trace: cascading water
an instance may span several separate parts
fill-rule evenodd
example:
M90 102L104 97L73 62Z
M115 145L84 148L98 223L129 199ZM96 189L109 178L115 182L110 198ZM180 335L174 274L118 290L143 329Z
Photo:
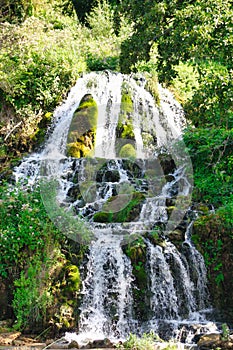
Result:
M49 215L67 236L82 243L82 233L92 231L88 241L90 248L82 292L83 297L80 312L78 337L73 335L68 337L79 340L107 337L113 339L123 338L132 333L159 329L161 322L173 324L173 332L178 323L193 321L201 321L200 310L207 307L206 272L202 257L196 250L191 242L190 235L186 234L183 245L180 250L170 241L169 233L181 224L189 206L192 187L190 174L191 165L182 143L181 136L185 121L182 109L169 92L159 85L160 105L156 105L153 98L145 89L145 79L138 77L134 78L113 73L106 72L85 74L72 89L65 103L54 112L54 123L49 132L48 139L43 150L25 159L15 171L16 180L27 180L32 184L39 178L46 181L47 186L41 185L41 195ZM90 157L77 159L66 156L66 148L67 138L72 118L82 98L86 94L92 95L98 106L98 120L96 131L94 151ZM135 289L135 277L133 273L133 265L129 257L125 255L123 247L138 238L140 234L147 248L146 259L147 283L148 293L147 298L148 318L143 320L137 315L133 293ZM133 137L128 140L118 136L120 118L122 118L122 93L130 94L132 103L128 109L121 126L123 131L126 124L131 125ZM118 155L117 146L124 146L128 142L136 151L135 156L122 159ZM147 237L149 233L159 228L163 238L163 245L154 243ZM69 229L71 224L66 222L67 216L61 217L61 206L64 213L71 213L71 222L78 223L75 235L70 235ZM49 198L49 188L56 182L56 198ZM191 222L186 216L186 232L190 232Z
M83 301L81 309L79 328L83 338L93 338L93 334L95 334L96 339L124 337L127 336L132 328L132 296L130 292L130 287L132 280L132 267L129 259L122 253L121 244L121 239L113 236L110 229L102 230L95 230L98 238L96 242L91 244L89 257L89 261L87 265L87 276L83 285Z

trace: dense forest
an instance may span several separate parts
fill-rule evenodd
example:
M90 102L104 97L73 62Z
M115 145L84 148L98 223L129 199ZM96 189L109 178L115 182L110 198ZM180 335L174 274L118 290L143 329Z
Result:
M192 204L200 214L193 227L193 240L204 257L208 271L210 292L214 304L224 316L224 320L232 322L233 298L233 258L233 152L233 6L231 0L157 0L113 0L109 1L59 0L1 0L0 17L0 141L1 186L0 215L1 220L0 235L0 319L12 318L14 328L20 330L32 328L40 331L48 326L58 330L74 326L71 299L78 298L76 291L81 282L77 267L85 252L85 246L76 247L63 236L47 216L41 198L39 189L23 191L14 184L12 169L25 155L40 147L44 140L55 109L65 98L76 81L84 72L110 70L125 73L143 73L148 81L149 90L154 93L158 81L170 90L183 107L189 125L184 134L184 140L193 164L194 176L194 186Z

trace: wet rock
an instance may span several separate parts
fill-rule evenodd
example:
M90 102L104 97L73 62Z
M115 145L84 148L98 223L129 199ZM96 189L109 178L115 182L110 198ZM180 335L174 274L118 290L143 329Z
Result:
M169 239L173 242L183 242L184 238L184 234L181 230L177 229L169 233Z
M120 179L120 175L118 170L108 170L104 175L104 181L109 182L118 182Z
M81 348L86 349L104 349L102 348L106 349L113 348L114 346L114 344L107 338L103 338L105 339L99 339L98 341L98 339L88 343L88 344Z
M209 349L213 347L217 347L220 341L221 337L222 336L218 333L209 333L211 334L206 334L201 336L197 344L200 349Z
M19 332L10 332L6 333L1 333L0 336L0 344L3 345L12 345L13 341L14 341L22 334Z
M165 176L165 178L167 182L171 182L175 180L175 179L174 175L170 174L169 174Z
M163 170L165 175L167 175L174 172L176 168L176 165L174 160L171 155L170 155L166 153L161 153L163 154L159 154L158 158L160 162L160 164Z
M68 345L68 349L74 349L72 348L76 349L80 349L80 348L79 344L75 341L73 341Z
M95 142L96 129L98 112L97 111L97 105L93 98L91 94L86 94L82 99L78 108L75 112L72 119L69 130L67 140L67 155L76 158L85 157L90 154L91 151L93 151Z

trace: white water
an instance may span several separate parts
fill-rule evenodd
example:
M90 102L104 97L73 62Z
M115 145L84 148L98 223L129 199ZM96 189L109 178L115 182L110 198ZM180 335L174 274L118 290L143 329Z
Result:
M192 186L185 165L191 166L183 152L171 149L171 153L177 163L176 168L171 173L171 179L166 179L162 169L151 169L146 162L147 158L156 159L159 147L170 148L174 141L180 138L185 121L182 109L169 92L159 86L161 105L155 105L153 97L144 89L144 83L127 76L106 72L101 74L91 73L79 79L77 83L72 89L66 101L54 112L54 122L43 150L28 157L15 171L16 180L27 181L32 185L40 175L49 182L54 179L58 180L59 186L56 199L66 211L72 212L72 221L76 214L83 215L81 224L85 226L85 220L90 222L96 239L90 242L90 249L82 291L83 299L80 310L79 335L67 334L67 339L76 339L81 343L98 338L120 339L126 337L130 332L157 329L159 319L179 324L193 320L193 314L199 320L203 320L198 312L207 306L206 272L202 257L195 249L187 236L185 242L189 257L187 260L167 238L164 249L147 241L149 311L147 315L153 315L145 322L137 319L132 292L134 282L130 260L122 252L123 237L134 238L135 233L142 234L153 229L155 224L162 224L166 235L180 223L189 205ZM97 103L99 110L95 150L94 154L98 159L74 159L66 157L66 145L68 133L73 114L85 94L91 94ZM131 116L135 138L138 172L128 168L122 160L116 158L116 131L121 105L121 87L123 82L129 86L133 99L133 112ZM107 200L113 196L127 195L121 209L127 205L134 191L144 193L146 198L139 213L131 222L121 223L92 223L94 214L102 209ZM50 209L47 191L42 189L41 194L50 218L54 220L54 209ZM173 200L177 210L168 215L167 200ZM115 171L119 176L118 180L107 179L107 175ZM96 177L103 169L102 180L97 182ZM63 233L68 235L63 222ZM80 231L80 221L77 217L78 226ZM79 231L75 238L79 240ZM129 160L134 165L136 160ZM77 197L76 191L82 193ZM152 139L158 141L153 144Z
M107 338L114 340L128 335L133 322L132 315L132 298L130 286L133 279L132 274L132 267L129 259L123 253L121 247L121 237L112 235L110 229L104 230L96 230L97 241L90 246L89 260L87 266L87 276L83 283L83 300L81 308L79 327L80 334L78 338L80 343L88 339L93 339L93 334L97 340Z

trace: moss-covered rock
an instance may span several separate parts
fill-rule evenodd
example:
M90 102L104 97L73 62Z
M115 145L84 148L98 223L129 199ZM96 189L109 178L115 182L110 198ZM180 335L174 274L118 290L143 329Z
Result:
M131 94L130 87L126 85L128 84L123 84L122 86L122 90L121 105L119 119L116 131L117 138L124 139L135 139L135 135L134 135L132 119L133 109L133 100Z
M93 218L94 222L127 222L134 221L138 216L140 212L143 203L145 199L145 195L139 192L135 192L131 194L120 194L116 196L112 196L104 205L101 212L96 213Z
M177 228L177 229L174 230L169 233L169 239L170 239L172 243L176 244L181 245L184 240L185 236L185 235L183 231Z
M72 119L68 134L67 141L67 155L77 158L89 156L93 152L95 143L96 132L98 113L97 105L93 98L91 94L86 94L82 99L79 106L75 112Z
M146 236L154 245L158 245L164 248L166 247L166 243L165 238L162 231L159 227L156 227L154 230L150 231L146 234Z
M128 143L123 146L122 146L120 150L119 155L122 158L129 158L131 159L136 158L136 151L133 145L129 143Z

